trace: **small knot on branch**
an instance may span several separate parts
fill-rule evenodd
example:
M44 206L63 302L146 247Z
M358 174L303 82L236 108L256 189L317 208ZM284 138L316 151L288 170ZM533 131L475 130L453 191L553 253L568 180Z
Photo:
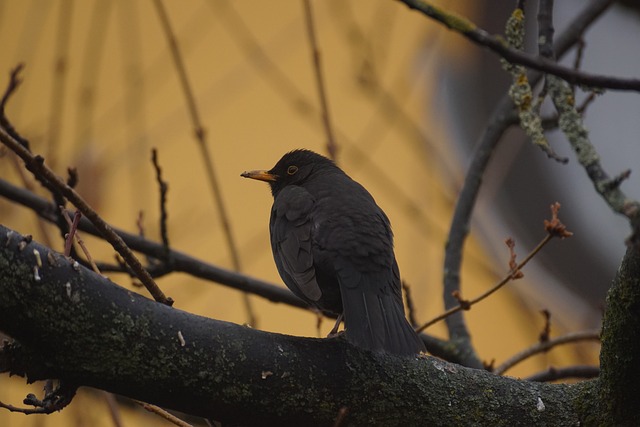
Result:
M20 63L11 71L9 83L0 101L0 126L6 130L16 141L26 149L30 150L28 141L24 138L22 138L14 128L6 116L5 110L8 100L15 92L22 82L20 74L24 67L24 64Z
M512 280L520 279L525 276L519 268L516 259L516 254L514 249L515 247L515 242L513 238L510 237L504 240L509 250L510 254L509 263L508 263L510 270L510 276Z
M569 160L569 158L567 157L563 157L559 155L549 146L547 146L549 147L543 150L548 157L549 158L556 161L561 164L568 164Z
M486 371L491 372L495 369L495 359L496 358L492 359L488 362L487 361L483 361L483 366Z
M627 169L615 177L605 184L606 189L609 191L615 190L619 188L623 181L624 181L630 177L631 173L631 169Z
M562 239L573 236L573 233L567 230L565 225L559 220L558 216L558 212L560 208L560 203L556 202L550 206L552 214L551 220L544 220L544 227L547 232L553 237L558 237Z
M66 170L68 171L67 184L70 188L75 188L79 181L77 168L73 167L70 167Z
M197 140L201 142L205 141L206 135L206 131L203 127L199 126L197 126L194 130L194 134Z
M544 316L545 320L545 324L543 329L539 336L539 341L540 343L544 343L548 342L550 338L551 322L551 314L549 310L545 309L542 309L540 313Z
M468 300L462 298L462 295L460 291L454 291L453 293L452 291L452 296L458 301L460 308L460 309L468 311L471 307L471 302Z

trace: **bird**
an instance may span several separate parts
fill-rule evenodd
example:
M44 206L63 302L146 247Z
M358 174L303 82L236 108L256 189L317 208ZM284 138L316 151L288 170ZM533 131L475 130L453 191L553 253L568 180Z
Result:
M277 270L287 287L297 296L319 310L339 315L334 333L343 317L346 340L358 347L372 351L407 356L426 351L423 342L405 317L399 269L394 252L393 235L389 219L368 191L360 184L351 178L330 159L307 149L297 149L287 153L269 170L254 170L242 172L241 177L268 182L274 199L269 223L271 246Z

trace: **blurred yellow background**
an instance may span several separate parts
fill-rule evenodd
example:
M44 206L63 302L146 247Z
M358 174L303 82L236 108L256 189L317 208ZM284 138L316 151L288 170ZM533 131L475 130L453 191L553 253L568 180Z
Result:
M69 166L79 168L79 191L102 216L114 226L136 233L137 212L143 211L146 235L158 240L159 198L149 152L155 146L168 188L169 238L173 248L229 269L232 265L181 86L154 3L136 0L2 0L0 6L0 86L3 90L14 65L25 63L22 86L9 103L7 114L17 129L61 176ZM396 254L404 280L410 285L419 321L425 321L442 312L443 255L452 209L466 167L450 142L448 123L455 120L424 99L437 95L439 61L451 61L464 64L473 62L477 49L449 31L394 1L336 1L313 2L331 118L337 135L339 165L373 194L392 222L396 238ZM307 148L327 154L301 0L251 1L164 0L164 4L182 54L239 252L244 273L281 285L269 246L268 221L272 199L267 186L239 178L242 170L271 167L288 149ZM537 311L546 307L530 302L516 291L530 280L526 276L468 312L466 316L480 357L499 362L536 341L544 323ZM162 290L176 301L175 307L206 316L241 323L249 319L238 291L175 273L159 280ZM49 417L16 415L0 409L0 426L113 426L100 393L82 391L68 408ZM507 248L497 260L476 241L473 229L464 256L463 295L470 299L488 288L507 272ZM287 334L316 336L316 315L252 297L258 328ZM596 361L597 345L587 345L580 352L565 348L528 361L508 373L525 376L553 365ZM33 213L0 199L0 222L42 242ZM25 387L23 379L0 376L0 401L19 405L28 391L41 395L41 384ZM169 425L135 407L124 410L124 425ZM0 177L23 186L14 157L4 151L0 161ZM83 234L94 259L113 261L113 249ZM473 18L474 1L457 1L454 9ZM56 250L62 250L62 242L52 225L45 226ZM114 274L113 281L131 288L130 278ZM446 338L444 326L436 325L427 332ZM484 229L498 245L506 237ZM332 321L323 321L323 335L332 327ZM517 247L521 258L530 248ZM36 189L40 186L29 176L25 177ZM554 326L554 336L564 331Z

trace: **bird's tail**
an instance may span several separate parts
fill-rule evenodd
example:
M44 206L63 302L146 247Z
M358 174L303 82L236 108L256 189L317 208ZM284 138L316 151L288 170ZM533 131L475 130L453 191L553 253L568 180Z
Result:
M357 286L352 288L341 286L344 312L346 339L357 346L376 351L380 351L400 355L414 355L425 350L424 344L405 317L402 299L399 292L380 293L368 287Z

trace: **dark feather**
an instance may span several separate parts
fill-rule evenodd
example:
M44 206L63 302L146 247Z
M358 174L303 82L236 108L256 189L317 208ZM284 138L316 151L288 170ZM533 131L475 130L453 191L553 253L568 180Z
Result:
M283 281L296 295L323 310L344 314L346 337L353 344L367 349L403 355L415 354L424 350L424 345L404 316L399 272L393 250L393 236L389 220L366 189L350 178L330 160L308 150L297 150L287 154L269 171L256 171L244 175L269 181L274 198L270 223L271 241L275 262Z

